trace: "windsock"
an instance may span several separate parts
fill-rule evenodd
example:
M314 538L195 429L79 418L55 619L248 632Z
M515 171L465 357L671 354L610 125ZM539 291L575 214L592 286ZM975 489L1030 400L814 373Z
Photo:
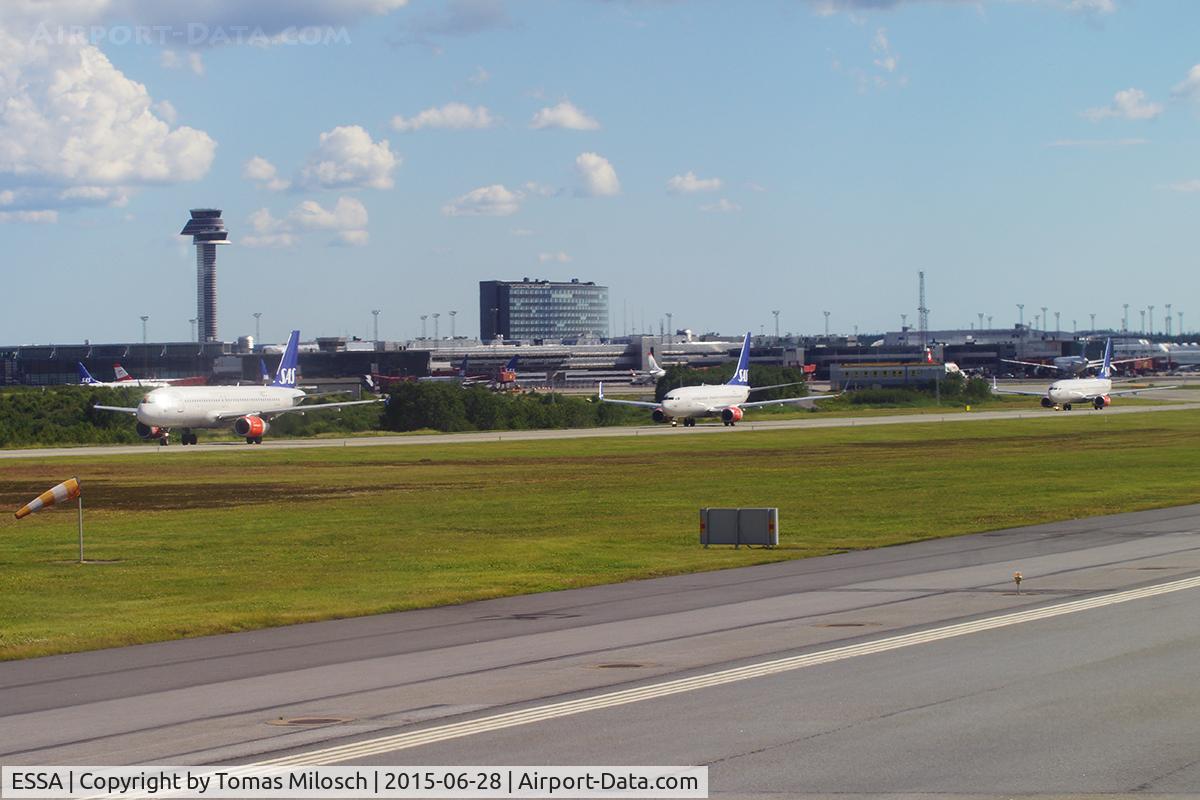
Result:
M45 492L15 512L15 518L20 519L47 506L53 505L58 502L64 502L78 498L82 492L79 482L76 478L72 478Z

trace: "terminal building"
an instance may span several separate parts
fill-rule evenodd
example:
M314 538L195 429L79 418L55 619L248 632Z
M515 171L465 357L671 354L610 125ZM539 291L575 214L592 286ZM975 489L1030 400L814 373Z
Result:
M479 286L480 312L480 340L486 342L501 339L526 342L558 341L583 339L600 340L609 338L609 302L608 287L573 279L569 282L555 282L544 280L532 280L527 277L520 281L480 281Z

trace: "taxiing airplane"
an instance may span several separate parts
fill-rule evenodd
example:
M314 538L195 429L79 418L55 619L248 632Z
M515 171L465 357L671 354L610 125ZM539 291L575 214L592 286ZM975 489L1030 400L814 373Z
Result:
M694 426L697 417L719 416L726 426L732 426L742 419L746 409L773 405L800 404L833 397L838 395L822 395L753 402L746 402L750 392L793 385L789 384L755 387L749 385L749 359L751 333L745 335L735 372L726 384L680 387L669 391L660 403L611 399L604 396L602 382L599 388L599 401L652 409L651 416L655 422L669 421L673 427L682 418L685 427Z
M1034 368L1053 369L1062 374L1074 376L1080 376L1089 369L1096 369L1103 365L1105 359L1088 359L1084 354L1054 357L1050 364L1012 359L999 359L1003 362ZM1143 359L1131 358L1111 360L1109 365L1114 365L1133 362Z
M647 355L647 362L648 366L646 370L632 372L632 376L631 385L652 385L657 384L658 380L666 375L666 370L657 363L654 357L653 350Z
M1100 361L1100 368L1097 377L1085 378L1068 378L1053 382L1044 393L999 388L993 378L993 393L1011 394L1041 397L1041 405L1045 408L1060 408L1065 411L1070 411L1074 403L1088 403L1098 411L1111 404L1111 398L1115 396L1138 394L1144 392L1175 388L1174 386L1167 386L1113 391L1111 378L1112 370L1112 342L1110 338L1106 342L1104 357Z
M193 428L220 428L230 424L237 435L245 437L247 444L261 444L263 434L269 430L269 421L282 414L334 409L383 401L378 399L313 405L300 405L307 393L296 387L299 331L292 331L273 381L269 386L172 386L155 389L147 394L136 408L95 405L96 409L136 415L138 435L145 439L158 439L160 445L166 445L172 428L181 428L183 445L198 443Z

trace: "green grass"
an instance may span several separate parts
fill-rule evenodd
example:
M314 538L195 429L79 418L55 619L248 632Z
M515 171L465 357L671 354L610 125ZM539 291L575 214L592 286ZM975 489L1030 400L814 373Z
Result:
M247 448L232 452L0 461L0 506L10 511L65 477L77 475L84 485L88 557L119 563L76 565L75 510L55 508L16 522L8 512L0 520L0 657L7 659L426 606L824 554L1065 518L1200 501L1200 414L1180 411L1142 415L1079 414L1055 419L735 433L717 435L275 451ZM783 546L774 550L702 549L697 543L697 508L707 505L771 505L780 507Z

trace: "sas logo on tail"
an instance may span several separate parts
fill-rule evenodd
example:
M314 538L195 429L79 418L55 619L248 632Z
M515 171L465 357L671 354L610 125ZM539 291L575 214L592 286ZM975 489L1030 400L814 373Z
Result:
M736 373L735 377L737 381L744 382L749 382L748 369L738 369Z
M279 370L279 381L284 384L291 384L295 383L296 377L296 370L295 366L290 368L283 368Z

